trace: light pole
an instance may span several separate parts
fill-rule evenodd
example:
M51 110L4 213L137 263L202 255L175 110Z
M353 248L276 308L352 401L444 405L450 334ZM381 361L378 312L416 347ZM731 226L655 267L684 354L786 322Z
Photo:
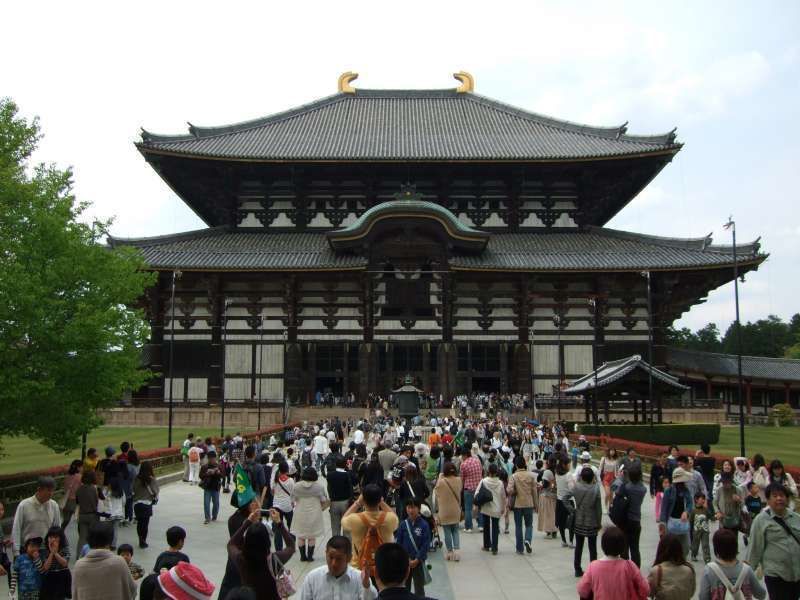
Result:
M647 292L647 307L648 329L648 361L649 365L648 372L648 400L650 407L650 424L652 429L655 420L653 396L653 378L652 374L653 364L652 349L653 351L652 318L652 304L651 281L651 275L650 271L643 271L642 276L646 278ZM643 418L647 414L643 409Z
M168 376L170 384L169 392L168 413L168 447L172 447L173 417L173 399L174 381L173 382L174 362L175 308L176 280L181 277L181 272L177 270L172 270L171 293L171 309L170 332L169 371Z
M221 414L220 437L224 437L225 413L225 400L226 392L225 385L226 381L227 345L227 311L229 300L226 298L224 305L223 320L223 337L222 360L222 389Z
M262 389L262 380L263 374L262 370L263 358L263 324L264 316L260 314L259 339L259 349L258 372L258 385L257 408L257 431L261 431L261 411Z
M733 261L734 277L736 338L737 354L738 397L740 424L739 422L740 438L740 456L746 456L745 449L745 439L744 412L742 392L743 381L742 380L742 364L741 331L739 303L738 284L738 264L736 244L736 229L735 222L730 215L728 222L724 226L725 230L730 229L732 233Z
M558 421L561 421L561 389L563 378L563 372L561 344L561 331L565 320L561 314L556 314L553 318L553 322L557 329L558 351L557 349L558 372L559 375L557 391L557 417Z

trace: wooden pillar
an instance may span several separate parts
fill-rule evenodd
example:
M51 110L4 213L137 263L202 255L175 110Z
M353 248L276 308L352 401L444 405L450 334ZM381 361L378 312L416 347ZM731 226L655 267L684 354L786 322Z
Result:
M422 388L426 393L430 393L432 388L430 377L430 342L426 342L422 344L422 359L423 363L422 384Z
M745 381L746 398L747 410L747 414L750 415L752 414L752 385L750 381Z
M316 361L316 343L309 343L307 350L308 362L307 389L310 391L306 398L309 405L316 398L317 388L316 382L317 378Z
M790 384L788 383L784 383L784 401L787 405L791 406L790 398Z
M506 394L509 390L508 381L509 377L508 352L508 348L506 342L499 342L499 350L500 386L500 394Z
M467 375L467 380L466 393L471 395L472 391L472 375L473 371L472 366L472 343L468 341L467 346L467 354L468 358Z
M350 343L345 341L343 352L343 366L342 370L343 376L343 383L342 387L343 401L348 397L349 391L349 351Z
M713 398L712 385L711 380L707 378L706 381L706 399L709 400Z

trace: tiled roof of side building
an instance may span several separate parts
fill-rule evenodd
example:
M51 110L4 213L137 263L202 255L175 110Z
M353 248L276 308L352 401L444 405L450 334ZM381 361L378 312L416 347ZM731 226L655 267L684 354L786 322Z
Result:
M450 266L455 269L474 270L487 269L505 271L563 271L689 269L732 265L731 250L701 244L699 240L682 240L640 235L601 228L591 228L585 232L535 233L492 233L485 251L476 255L457 254L450 257ZM330 248L325 232L306 233L250 232L213 228L167 236L135 239L109 238L111 246L124 245L138 247L150 267L155 269L238 270L296 270L359 269L366 267L366 258L347 252L336 252ZM739 260L743 263L759 263L767 256L758 252L758 244L738 246Z
M595 127L565 121L530 112L472 93L458 93L454 90L358 90L354 94L339 93L293 109L263 118L227 126L203 128L191 125L188 135L163 136L143 131L139 149L144 153L162 153L211 158L265 161L303 160L312 161L496 161L535 161L604 158L659 153L677 152L682 144L676 143L674 130L665 134L650 136L627 135L627 126Z
M738 377L737 355L705 352L675 348L667 348L667 366L672 371L680 371L732 377ZM800 360L791 359L747 356L742 356L742 374L745 379L760 379L775 380L783 382L800 382Z
M633 355L625 358L605 363L596 370L589 373L577 380L568 388L563 391L567 394L583 394L590 390L607 386L619 381L637 368L647 373L652 373L653 377L676 390L686 390L690 388L680 383L677 378L654 367L642 359L641 355Z

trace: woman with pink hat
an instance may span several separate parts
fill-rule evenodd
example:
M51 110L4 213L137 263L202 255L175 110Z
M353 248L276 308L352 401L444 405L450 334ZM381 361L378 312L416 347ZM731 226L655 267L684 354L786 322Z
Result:
M212 595L215 589L215 585L207 579L197 566L186 562L180 562L168 571L163 569L158 578L158 586L154 591L153 600L169 599L174 600L212 600Z

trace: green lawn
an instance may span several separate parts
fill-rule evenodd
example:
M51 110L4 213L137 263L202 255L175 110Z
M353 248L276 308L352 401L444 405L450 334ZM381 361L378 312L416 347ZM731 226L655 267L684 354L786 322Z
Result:
M37 442L23 437L5 437L1 440L4 454L0 459L0 474L5 474L38 469L67 464L72 460L80 457L80 448L65 455L56 453ZM105 447L110 446L117 448L122 441L130 441L137 450L144 450L167 447L167 427L123 427L103 426L90 433L87 439L87 447L96 447L101 457ZM183 442L187 433L191 430L197 436L219 436L219 428L193 428L181 427L173 429L173 445L176 446Z
M752 457L755 453L761 453L768 462L777 457L786 464L800 467L800 427L748 426L745 429L745 445L748 457ZM739 430L738 426L726 426L722 427L719 444L712 447L712 452L720 454L728 454L732 456L738 456L740 451Z

